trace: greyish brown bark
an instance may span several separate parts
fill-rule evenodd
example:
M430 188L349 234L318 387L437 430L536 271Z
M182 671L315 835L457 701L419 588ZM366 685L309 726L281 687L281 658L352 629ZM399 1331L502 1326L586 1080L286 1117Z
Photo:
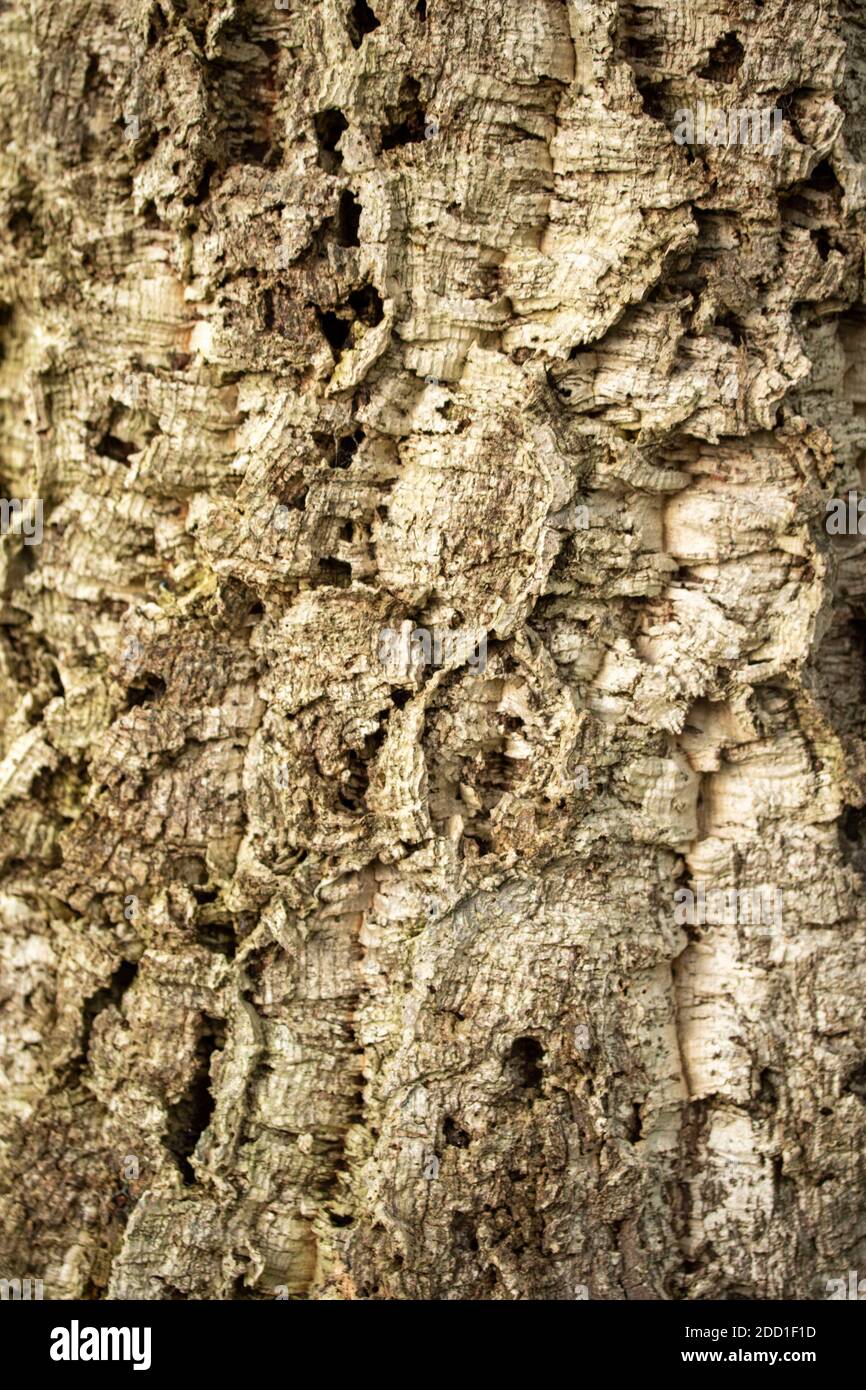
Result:
M803 0L320 0L22 0L1 6L2 495L43 500L42 544L8 530L0 541L3 1169L1 1277L42 1277L46 1297L424 1299L823 1297L827 1279L866 1264L866 966L861 819L866 768L863 540L826 534L825 502L866 481L863 5ZM676 114L698 105L782 109L781 146L677 144ZM781 893L779 920L679 922L674 893L700 885ZM488 650L424 652L412 629L486 632ZM383 660L383 628L405 641Z

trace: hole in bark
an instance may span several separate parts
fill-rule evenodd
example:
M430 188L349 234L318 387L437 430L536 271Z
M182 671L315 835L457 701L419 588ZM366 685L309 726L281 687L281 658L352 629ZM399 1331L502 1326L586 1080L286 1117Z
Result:
M347 300L359 319L365 326L377 326L382 320L384 315L382 299L375 285L368 283L358 289L351 291Z
M403 709L408 701L411 697L411 692L406 690L396 689L391 691L391 699L394 706L398 709Z
M381 128L381 146L384 151L410 143L416 143L425 139L426 117L420 103L420 82L410 75L403 78L396 107L385 106L389 122Z
M103 436L97 447L97 454L107 457L119 462L126 463L131 455L136 451L136 444L121 440L121 439L109 433Z
M812 230L810 234L812 241L815 246L822 261L827 261L832 247L829 235L824 228L816 230Z
M21 207L16 210L8 220L8 225L16 246L29 241L28 254L35 256L44 254L45 247L43 233L35 221L33 214L29 208Z
M669 100L666 95L667 88L664 82L643 79L636 82L637 88L642 100L644 112L656 120L666 122L668 113Z
M642 1131L642 1125L641 1106L638 1102L633 1102L631 1108L631 1113L628 1119L626 1129L626 1136L630 1143L636 1143L641 1139Z
M808 179L804 181L805 186L820 192L832 192L841 194L842 190L831 163L825 158L817 165Z
M100 69L99 58L97 54L90 54L84 80L84 92L89 93L97 86Z
M863 809L847 807L837 825L837 835L839 847L844 861L861 875L866 874L866 855L863 844L863 819L866 814Z
M166 682L155 673L145 672L136 683L127 689L126 698L127 708L137 707L161 699L166 691Z
M321 584L344 588L349 586L351 582L352 572L350 564L333 557L324 557L319 560L318 569L318 577Z
M99 1014L109 1006L119 1007L124 996L136 977L137 965L123 959L112 975L108 985L98 990L86 1000L83 1008L82 1037L79 1057L74 1061L69 1070L69 1080L71 1084L75 1083L89 1060L90 1047L94 1024Z
M147 41L148 46L152 46L156 44L166 31L167 23L162 11L157 5L151 12L150 22L148 26Z
M380 26L380 22L365 0L353 0L347 19L347 27L351 43L355 49L359 48L365 36Z
M280 152L278 148L273 149L269 140L260 140L248 139L241 143L239 155L241 163L255 166L267 164L271 165L279 161Z
M316 314L322 333L335 353L339 353L345 345L349 337L350 329L349 321L340 317L332 311L323 311L316 308Z
M426 0L418 0L416 7L416 13L419 19L422 24L426 23L427 15L427 5Z
M778 1092L769 1068L765 1068L760 1072L757 1099L759 1104L769 1109L775 1109L778 1105Z
M330 434L320 431L312 431L312 438L317 448L328 463L332 463L335 455L335 444L334 437Z
M345 247L360 246L358 231L362 209L361 205L350 190L343 190L340 197L335 224L335 233L338 244Z
M342 111L336 108L327 108L315 114L313 120L314 130L319 147L318 160L319 166L327 172L333 173L343 164L343 155L336 147L348 126L348 122Z
M726 84L731 84L742 64L745 50L732 30L719 38L710 52L706 66L698 74L701 78Z
M855 844L862 843L864 831L864 823L866 823L866 808L846 806L843 811L838 823L841 832L850 843Z
M538 1040L529 1036L521 1036L513 1042L507 1059L508 1067L518 1087L525 1090L539 1090L543 1077L542 1063L544 1056L544 1049Z
M292 490L281 491L279 495L281 504L291 509L301 511L305 510L306 500L309 490L307 486L301 485L299 489Z
M460 1148L467 1148L470 1143L470 1136L464 1129L457 1124L451 1116L445 1116L443 1129L445 1144Z
M357 429L354 434L341 437L338 441L334 458L334 466L343 469L348 468L360 444L366 436L362 429Z
M832 244L823 225L840 209L842 191L829 162L825 159L815 169L809 179L795 183L779 198L779 211L783 226L789 224L800 229L808 229L816 242L820 253L823 244L829 250ZM819 233L822 239L817 241Z
M473 847L473 851L478 858L485 857L493 853L493 844L491 836L478 825L472 825L471 832L467 831L464 837L464 843Z
M176 859L174 867L174 876L192 888L196 885L205 884L209 878L209 872L204 861L196 855L181 856Z
M200 206L209 195L212 177L217 171L217 165L212 161L206 161L197 185L195 194L184 198L183 202L185 206Z
M863 1062L849 1074L843 1089L847 1092L855 1095L862 1103L866 1104L866 1062Z
M203 945L229 959L233 959L236 952L237 940L234 925L230 923L215 923L200 926L197 933L197 940Z
M811 96L810 89L802 88L786 94L781 97L777 103L783 111L783 118L788 121L798 142L802 144L808 144L799 123L796 113L796 108L800 99Z
M848 624L851 633L852 643L861 661L866 661L866 619L862 618L852 618Z
M201 1137L209 1124L215 1105L210 1083L213 1054L225 1046L224 1023L202 1012L195 1050L193 1075L183 1097L168 1109L168 1122L164 1142L178 1162L185 1187L195 1184L195 1173L190 1160Z
M360 811L369 785L369 775L367 766L360 754L353 750L349 750L346 768L340 779L339 799L346 808L354 812ZM362 1093L359 1100L363 1101Z
M715 321L715 326L727 330L734 345L739 346L744 340L744 333L736 317L733 313L727 312L716 316Z
M453 1212L451 1226L453 1241L455 1248L462 1251L477 1252L479 1248L476 1229L473 1219L468 1213L460 1212Z

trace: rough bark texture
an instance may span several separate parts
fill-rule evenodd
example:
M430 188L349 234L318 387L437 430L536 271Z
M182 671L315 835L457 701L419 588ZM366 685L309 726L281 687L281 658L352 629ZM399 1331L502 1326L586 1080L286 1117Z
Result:
M866 920L861 815L866 789L864 541L826 535L825 501L866 482L866 312L863 301L866 15L852 0L284 0L20 0L2 6L0 482L5 495L44 499L43 544L0 539L0 905L3 917L2 1277L42 1276L46 1297L423 1299L823 1297L827 1279L866 1265ZM782 149L677 146L674 113L698 103L784 109ZM784 907L776 926L676 924L674 892L698 884L778 887ZM488 631L487 664L382 665L378 633L403 624Z

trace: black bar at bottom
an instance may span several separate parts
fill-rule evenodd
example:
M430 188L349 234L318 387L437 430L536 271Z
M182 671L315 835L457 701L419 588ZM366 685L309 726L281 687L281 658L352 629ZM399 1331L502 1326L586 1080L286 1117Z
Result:
M363 1304L272 1300L225 1302L73 1302L7 1301L0 1303L0 1319L6 1350L26 1358L24 1364L60 1383L79 1376L90 1381L104 1371L137 1375L212 1376L220 1383L246 1364L254 1374L281 1374L290 1380L315 1375L317 1357L331 1379L344 1355L347 1370L371 1369L381 1357L395 1375L427 1347L414 1371L457 1370L464 1381L473 1360L486 1377L501 1362L504 1373L515 1373L514 1355L542 1358L536 1369L565 1353L588 1374L628 1370L684 1373L699 1378L709 1369L733 1371L760 1367L768 1377L797 1366L826 1377L858 1363L864 1328L862 1315L848 1298L817 1302L610 1302L534 1303L524 1323L523 1304L451 1302L432 1304L368 1301ZM319 1338L335 1331L351 1331L346 1341Z

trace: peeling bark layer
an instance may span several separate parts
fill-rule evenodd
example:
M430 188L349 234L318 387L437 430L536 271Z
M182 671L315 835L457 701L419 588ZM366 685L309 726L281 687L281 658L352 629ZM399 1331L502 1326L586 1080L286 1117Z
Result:
M0 12L0 341L0 479L4 496L43 500L44 538L0 537L0 908L3 918L1 1275L42 1277L47 1298L665 1299L823 1297L827 1279L866 1263L864 966L866 587L862 537L827 535L826 502L866 485L866 306L863 295L866 28L863 7L845 0L673 0L667 5L588 0L223 0L19 0ZM677 144L676 113L698 106L782 110L781 146ZM782 910L770 921L680 921L675 893L772 887ZM436 663L408 639L416 629L486 633L486 661L446 645ZM381 660L384 628L407 635L403 664Z

